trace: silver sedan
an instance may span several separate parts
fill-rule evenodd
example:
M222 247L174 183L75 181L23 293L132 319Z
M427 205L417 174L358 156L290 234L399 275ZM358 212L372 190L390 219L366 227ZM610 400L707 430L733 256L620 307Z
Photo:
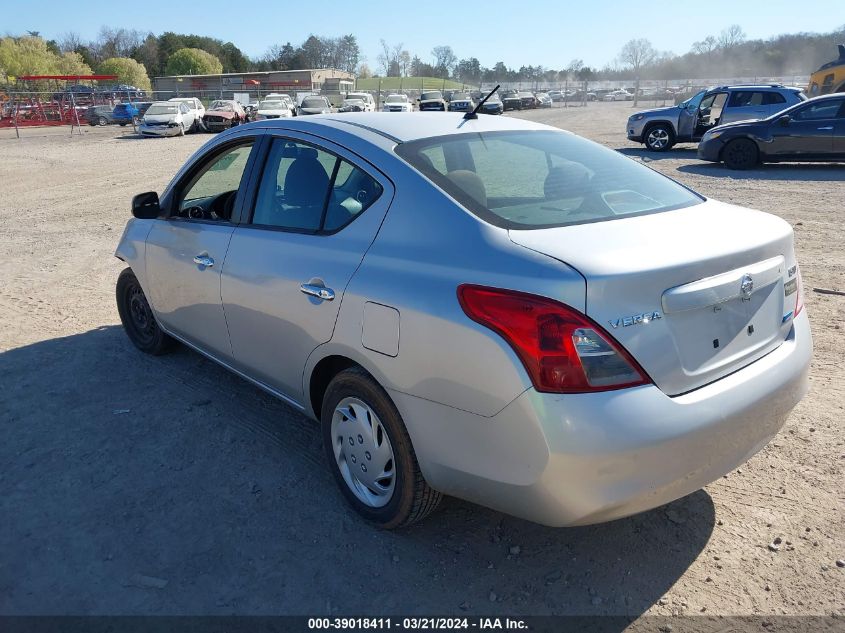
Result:
M162 193L139 194L115 255L128 264L117 282L117 305L129 339L145 353L161 354L179 340L320 422L330 469L349 504L372 523L387 528L407 525L431 513L445 493L552 526L597 523L637 513L689 494L744 462L773 438L806 390L812 343L790 225L771 215L709 200L611 150L554 128L509 118L432 114L351 113L253 123L223 132L194 155Z

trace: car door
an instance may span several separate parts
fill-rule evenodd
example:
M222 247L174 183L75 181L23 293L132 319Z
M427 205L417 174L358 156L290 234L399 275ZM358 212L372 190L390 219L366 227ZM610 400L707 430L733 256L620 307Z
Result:
M237 140L217 146L190 166L162 202L167 216L155 222L146 240L146 273L149 280L148 295L161 325L168 331L222 360L231 360L231 348L220 296L220 275L234 228L231 212L239 202L241 183L245 181L253 160L257 136L242 135Z
M793 157L800 159L817 159L832 158L834 153L834 134L842 104L844 99L829 99L817 102L811 102L804 106L792 111L788 115L774 120L770 125L772 140L767 151L767 155L784 158Z
M710 129L720 124L728 96L726 92L719 91L710 93L704 96L700 103L697 114L694 138L699 139Z
M331 143L286 131L284 136L270 136L261 173L256 173L244 210L245 221L234 230L222 276L222 300L230 332L236 368L298 404L303 403L302 371L312 350L331 339L344 290L375 237L392 198L391 182L362 159Z
M722 124L736 121L752 119L761 119L766 117L768 113L768 107L764 105L765 97L765 93L761 91L747 90L733 90L728 97L720 122Z
M833 152L836 158L840 160L845 160L845 101L844 99L839 110L838 117L834 126L834 136L833 141L834 145Z

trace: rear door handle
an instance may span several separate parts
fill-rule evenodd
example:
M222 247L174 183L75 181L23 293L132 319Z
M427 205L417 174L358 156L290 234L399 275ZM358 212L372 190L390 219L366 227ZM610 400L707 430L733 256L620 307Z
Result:
M201 254L194 257L193 260L194 263L201 266L209 268L214 266L214 261L211 257L206 254Z
M817 130L824 131L829 131L833 130L833 126L826 126L824 127L818 127Z
M310 284L301 284L300 289L302 293L327 301L332 301L335 297L335 293L332 289L321 286Z

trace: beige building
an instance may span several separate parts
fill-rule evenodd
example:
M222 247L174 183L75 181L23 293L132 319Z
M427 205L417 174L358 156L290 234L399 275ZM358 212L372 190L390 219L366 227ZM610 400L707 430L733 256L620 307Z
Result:
M339 86L350 88L354 86L355 76L351 73L335 69L324 69L231 73L208 75L182 75L155 77L153 81L153 90L157 93L156 98L167 98L171 96L187 96L231 98L234 93L248 93L252 96L259 96L274 92L288 93L293 94L297 92L339 92Z

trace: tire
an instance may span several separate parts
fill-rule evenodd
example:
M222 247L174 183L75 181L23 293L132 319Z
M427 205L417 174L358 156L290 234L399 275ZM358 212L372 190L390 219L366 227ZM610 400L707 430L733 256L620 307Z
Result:
M644 143L647 149L657 152L661 152L666 151L672 147L675 143L675 139L674 130L667 124L660 123L649 127L644 134Z
M97 123L99 126L103 126L107 125L108 122L106 118L101 116L97 119Z
M398 411L386 392L372 377L359 367L353 367L339 373L330 383L323 400L321 422L324 451L335 480L345 498L355 511L368 521L383 529L392 529L407 526L423 519L436 509L443 495L430 487L421 473L409 435ZM372 481L375 470L388 475ZM368 474L367 463L373 471Z
M136 277L130 268L126 268L119 275L116 286L116 298L119 315L127 335L132 343L141 351L153 355L160 355L167 352L174 345L175 341L161 330L150 308L145 295Z
M725 165L729 168L735 170L746 170L755 167L759 162L759 152L755 143L749 139L741 138L730 141L722 150L721 155Z

